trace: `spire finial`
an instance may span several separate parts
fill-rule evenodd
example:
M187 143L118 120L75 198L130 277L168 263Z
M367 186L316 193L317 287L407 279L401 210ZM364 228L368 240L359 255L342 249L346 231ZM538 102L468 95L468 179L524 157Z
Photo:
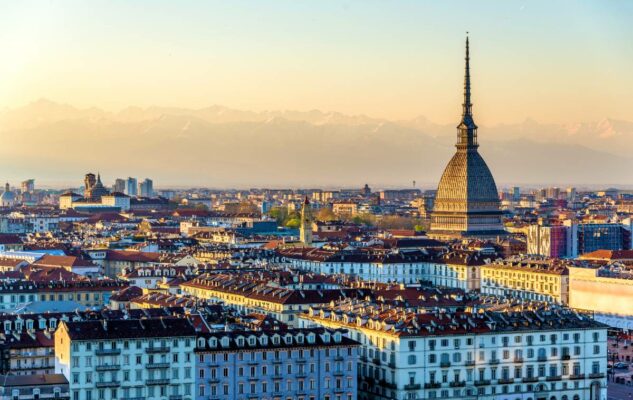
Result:
M468 32L466 32L465 66L464 87L464 95L462 119L460 124L458 127L458 147L477 147L477 135L476 133L477 127L474 122L472 113L471 92L470 69L469 40Z
M464 94L463 115L472 115L471 93L470 78L470 67L469 62L470 64L469 49L469 40L468 33L467 31L466 42L465 69L464 88Z

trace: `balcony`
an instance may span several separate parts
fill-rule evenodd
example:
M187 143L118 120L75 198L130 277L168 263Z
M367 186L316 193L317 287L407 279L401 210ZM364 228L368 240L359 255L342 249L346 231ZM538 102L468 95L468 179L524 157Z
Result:
M569 376L570 381L571 380L578 380L585 379L585 374L573 374Z
M501 378L503 379L499 379L498 382L500 384L510 384L514 383L514 379L510 378Z
M99 388L117 387L120 386L120 382L118 381L109 381L107 382L104 381L100 382L96 382L96 387Z
M404 385L404 390L408 390L412 391L415 390L419 390L421 389L421 385L419 384L408 384Z
M344 376L344 372L342 371L334 371L333 374L333 376Z
M523 384L524 383L531 383L538 382L539 378L537 377L526 377L522 379Z
M381 365L381 360L378 358L373 358L372 361L375 365Z
M169 384L170 380L166 378L162 378L158 379L148 379L144 382L146 382L146 385L151 385L149 386L156 385L165 385Z
M481 386L490 385L491 381L489 380L476 380L474 383L475 386Z
M121 397L118 399L123 400L143 400L146 398L144 397Z
M181 395L170 395L169 398L169 400L183 400L184 397Z
M588 375L589 380L590 379L596 379L603 378L605 377L604 373L592 373Z
M162 362L160 363L150 363L146 364L146 368L149 369L164 369L169 368L171 364L166 362Z
M466 383L465 381L454 381L450 382L450 387L464 387Z
M96 351L95 349L95 354L99 356L116 355L120 355L121 351L120 349L97 349Z
M514 360L515 363L523 363L524 361L525 360L521 357L515 357Z
M548 361L547 360L547 356L540 355L537 357L537 361L542 362Z
M489 362L489 364L494 365L499 364L500 362L500 360L498 359L491 359Z
M469 360L465 361L464 365L467 366L472 366L476 365L476 362L473 360Z
M428 383L425 383L424 386L425 389L436 389L441 387L441 383L437 382L432 382Z
M114 364L110 365L99 365L95 367L96 371L106 371L119 370L120 368L120 364Z
M451 363L446 361L444 362L440 362L440 367L443 368L447 368L451 366Z
M344 357L340 356L336 356L335 358L334 356L334 361L344 361Z
M149 347L145 349L145 352L149 354L162 353L166 353L170 352L170 348L166 346L162 346L158 347Z
M394 369L396 368L396 366L395 362L391 361L387 364L389 368Z
M547 376L546 379L548 381L558 381L562 380L562 376L558 375L554 376Z
M561 359L564 360L570 360L571 358L571 356L569 354L565 354L561 356Z
M393 389L397 389L397 385L393 383L389 382L384 379L380 379L382 380L379 380L379 386L386 388Z

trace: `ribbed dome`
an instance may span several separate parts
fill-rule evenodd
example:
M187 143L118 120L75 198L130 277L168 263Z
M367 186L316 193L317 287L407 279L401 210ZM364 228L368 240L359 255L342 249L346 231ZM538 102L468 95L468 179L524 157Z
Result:
M440 181L435 201L434 211L460 212L477 211L499 211L499 198L497 188L493 177L486 163L476 149L468 150L458 150L447 165Z

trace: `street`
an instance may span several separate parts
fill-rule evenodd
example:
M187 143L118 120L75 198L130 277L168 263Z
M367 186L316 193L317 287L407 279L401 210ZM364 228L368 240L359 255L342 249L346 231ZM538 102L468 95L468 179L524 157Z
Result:
M633 386L628 386L620 384L617 384L610 382L608 384L608 391L607 395L609 400L624 400L633 399Z

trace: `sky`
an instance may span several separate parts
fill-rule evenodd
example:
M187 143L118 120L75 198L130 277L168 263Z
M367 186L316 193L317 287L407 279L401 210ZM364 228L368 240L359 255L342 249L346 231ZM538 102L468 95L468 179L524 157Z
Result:
M633 2L615 1L325 1L321 0L229 1L37 1L22 0L0 2L0 108L16 108L41 97L78 106L118 110L131 105L145 107L154 105L198 108L216 104L245 110L322 110L392 119L407 119L422 115L437 123L455 123L460 111L465 33L470 32L475 113L479 124L513 123L530 118L546 123L565 123L613 118L633 120L633 23Z

